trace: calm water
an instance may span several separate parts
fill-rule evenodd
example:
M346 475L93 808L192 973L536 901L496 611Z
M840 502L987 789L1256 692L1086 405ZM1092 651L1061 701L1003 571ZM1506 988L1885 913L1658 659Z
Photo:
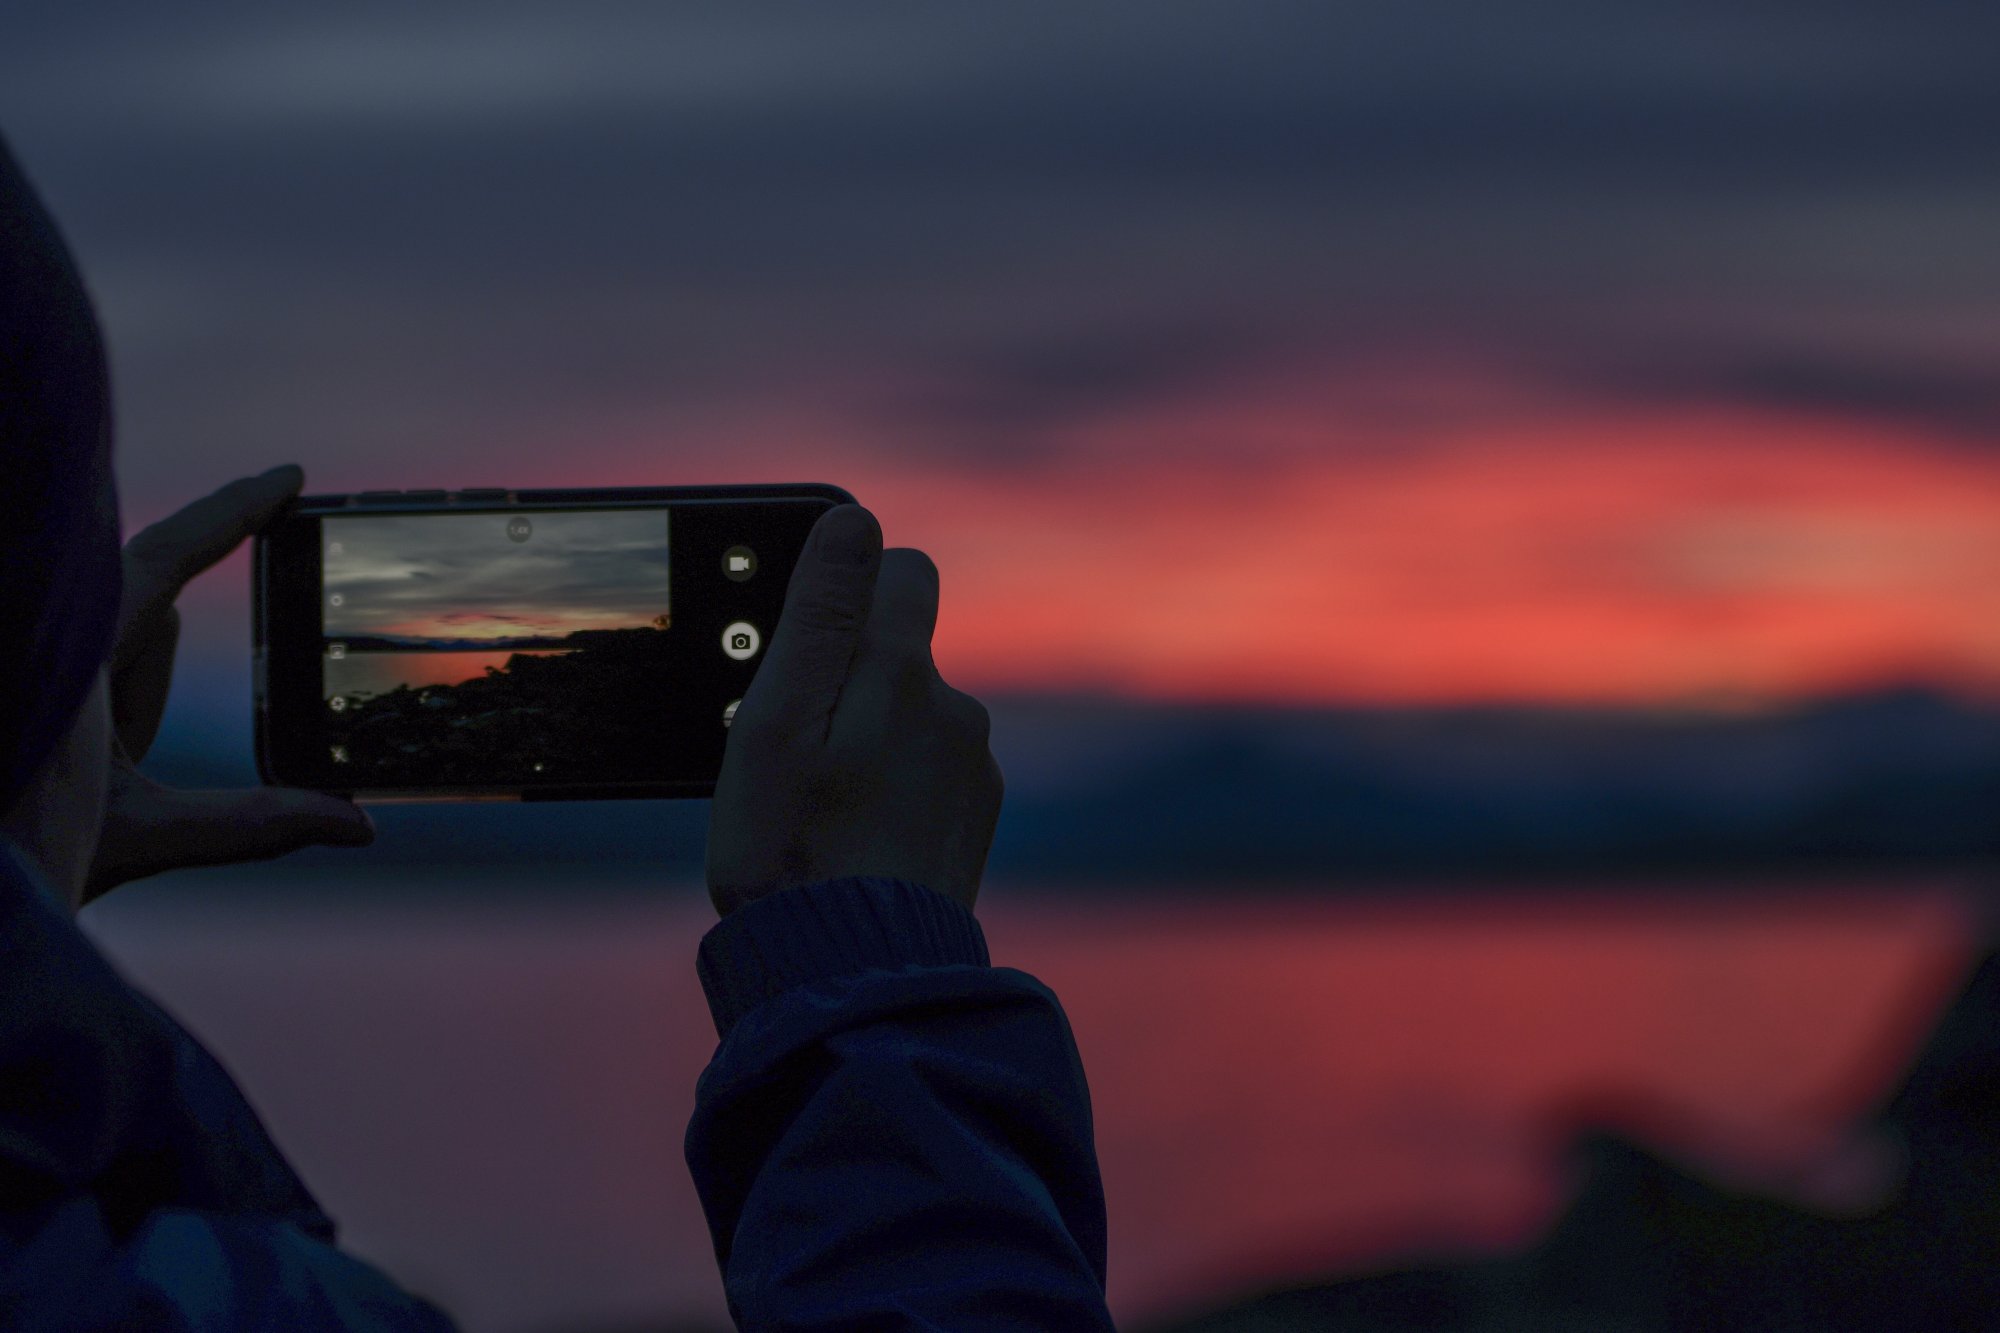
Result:
M1564 1205L1563 1107L1599 1093L1638 1095L1662 1108L1651 1130L1741 1179L1783 1189L1831 1149L1841 1118L1870 1100L1958 983L1971 957L1973 898L1964 885L1942 882L1746 890L1728 900L1576 896L1435 899L1262 897L1156 903L990 885L981 908L996 961L1034 971L1066 1002L1091 1082L1111 1217L1112 1305L1126 1319L1182 1308L1269 1280L1392 1259L1412 1246L1483 1250L1526 1242ZM468 1330L595 1330L675 1318L727 1326L711 1253L680 1151L695 1079L715 1044L691 961L711 914L694 886L666 895L482 902L470 895L254 900L160 886L95 906L84 921L110 954L213 1046L358 1250L455 1312Z

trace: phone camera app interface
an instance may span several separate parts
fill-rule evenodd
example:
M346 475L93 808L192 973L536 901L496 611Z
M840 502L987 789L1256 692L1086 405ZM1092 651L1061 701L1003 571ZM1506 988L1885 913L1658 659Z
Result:
M671 625L667 509L330 516L323 521L322 682L331 751L357 781L486 784L646 778L666 746L662 680Z

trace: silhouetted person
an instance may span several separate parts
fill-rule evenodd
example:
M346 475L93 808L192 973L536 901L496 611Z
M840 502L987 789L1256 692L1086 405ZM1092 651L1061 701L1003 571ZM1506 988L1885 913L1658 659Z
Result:
M742 1327L805 1330L1104 1328L1105 1217L1083 1072L1056 997L1026 974L992 967L971 909L1001 802L983 707L942 683L929 656L938 596L935 568L919 551L882 551L880 529L866 510L844 505L822 517L796 572L768 654L735 718L712 812L707 878L722 921L702 942L698 965L722 1043L701 1080L686 1147L735 1316ZM124 881L163 870L271 857L312 843L365 844L373 828L350 803L304 791L180 792L137 774L167 699L180 587L272 518L303 483L290 466L233 484L119 545L104 355L84 290L49 220L0 146L0 879L0 1329L445 1329L446 1316L335 1246L335 1227L285 1162L228 1076L175 1021L123 981L73 924L76 907Z

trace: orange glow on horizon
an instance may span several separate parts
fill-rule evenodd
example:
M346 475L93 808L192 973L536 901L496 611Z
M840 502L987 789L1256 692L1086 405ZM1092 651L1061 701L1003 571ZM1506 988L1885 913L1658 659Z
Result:
M1377 459L1307 458L1231 476L1225 464L1171 464L1100 474L874 480L867 490L896 542L923 546L939 561L945 594L935 653L947 676L970 687L1093 685L1152 697L1416 703L1496 699L1642 704L1699 699L1783 699L1920 679L1979 695L2000 692L2000 461L1850 430L1779 426L1745 415L1712 414L1675 422L1581 421L1507 436L1479 435Z
M1302 395L1286 402L1137 412L1091 426L1035 461L927 466L797 420L757 425L756 439L822 440L784 455L719 444L719 453L766 460L741 480L833 479L847 486L882 519L889 544L921 546L939 564L944 594L934 653L947 680L970 690L1095 690L1168 700L1421 704L1484 701L1741 707L1913 681L1992 698L2000 687L2000 456L1881 425L1716 407L1670 411L1552 405L1483 426L1429 428L1382 443L1341 424L1339 408ZM608 452L593 485L657 481L649 447Z
M889 544L923 547L941 568L943 603L933 649L946 679L971 691L1091 690L1162 699L1414 705L1481 701L1743 708L1899 683L1926 683L1972 696L2000 699L2000 452L1891 423L1714 405L1669 408L1533 397L1514 384L1405 373L1401 382L1288 378L1204 399L1143 404L1049 429L1014 453L989 443L952 448L793 397L674 424L664 443L638 424L586 451L521 446L520 486L828 480L847 486L882 519ZM698 473L662 475L682 437L698 437L715 464ZM1400 402L1440 408L1404 419L1383 408Z

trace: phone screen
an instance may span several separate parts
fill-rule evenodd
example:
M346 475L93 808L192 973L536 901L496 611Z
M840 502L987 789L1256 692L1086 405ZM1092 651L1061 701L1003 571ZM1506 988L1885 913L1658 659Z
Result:
M304 497L256 540L256 668L259 771L270 781L384 801L711 795L732 720L780 617L791 571L821 513L852 498L836 487L786 486L573 489L530 492L386 492Z
M329 713L329 757L371 786L412 781L506 782L633 779L645 775L666 743L663 699L671 624L670 512L662 509L329 516L322 522L322 696Z

